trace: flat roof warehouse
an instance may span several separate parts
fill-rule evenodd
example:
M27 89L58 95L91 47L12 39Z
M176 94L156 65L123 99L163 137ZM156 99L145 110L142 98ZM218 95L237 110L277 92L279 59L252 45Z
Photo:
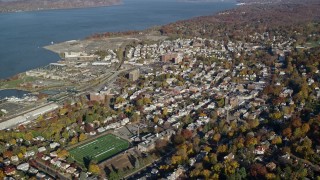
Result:
M1 123L0 124L0 130L2 130L6 129L11 128L14 126L34 120L41 115L49 112L59 108L60 107L56 104L55 103L48 105L35 110L20 116L18 116L14 118L8 120Z

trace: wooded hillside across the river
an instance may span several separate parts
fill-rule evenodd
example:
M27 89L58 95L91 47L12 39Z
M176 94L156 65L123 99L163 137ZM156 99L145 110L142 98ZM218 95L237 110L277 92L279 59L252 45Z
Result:
M274 3L262 4L269 1L253 0L238 0L245 3L256 2L254 5L243 5L231 10L226 11L217 15L206 16L180 21L163 26L160 30L163 35L186 36L191 36L189 37L197 36L220 37L229 37L240 38L240 39L253 32L262 32L272 30L287 31L288 29L282 27L300 28L301 24L306 24L309 22L316 22L320 20L320 2L312 0L302 1L292 0L284 2L280 1Z
M8 12L29 11L43 10L52 9L63 9L76 8L89 7L108 6L121 4L122 0L0 0L0 13Z

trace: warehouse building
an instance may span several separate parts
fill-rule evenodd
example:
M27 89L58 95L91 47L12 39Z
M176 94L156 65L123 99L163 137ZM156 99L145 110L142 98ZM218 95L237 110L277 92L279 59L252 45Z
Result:
M52 104L45 106L30 112L23 115L22 116L18 116L14 118L8 120L0 123L0 130L2 130L6 129L11 128L14 126L21 124L26 123L30 121L34 120L39 117L39 116L52 111L59 108L60 107L56 104Z

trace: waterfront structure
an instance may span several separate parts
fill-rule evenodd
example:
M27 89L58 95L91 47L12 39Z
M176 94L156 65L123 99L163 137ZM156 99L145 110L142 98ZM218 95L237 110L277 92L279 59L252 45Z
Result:
M99 57L95 55L88 55L87 53L83 52L65 52L64 55L64 59L67 60L73 60L86 61L90 61L95 60Z

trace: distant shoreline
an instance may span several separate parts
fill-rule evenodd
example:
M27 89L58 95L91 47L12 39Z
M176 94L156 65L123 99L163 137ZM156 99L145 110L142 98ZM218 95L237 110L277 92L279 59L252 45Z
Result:
M38 7L26 7L27 5L22 2L21 3L21 4L16 5L16 4L12 2L6 3L8 2L1 2L1 0L0 1L0 14L12 13L27 12L36 12L40 11L57 10L77 9L88 8L94 8L101 7L116 6L121 5L123 4L122 0L112 0L104 3L94 4L95 3L86 5L84 4L72 4L72 1L70 5L64 6L62 4L52 5L46 5L46 7L41 7L41 5ZM22 7L24 8L19 8L19 6L24 6ZM30 6L33 6L33 4L30 4ZM18 7L16 7L14 6L18 6Z

